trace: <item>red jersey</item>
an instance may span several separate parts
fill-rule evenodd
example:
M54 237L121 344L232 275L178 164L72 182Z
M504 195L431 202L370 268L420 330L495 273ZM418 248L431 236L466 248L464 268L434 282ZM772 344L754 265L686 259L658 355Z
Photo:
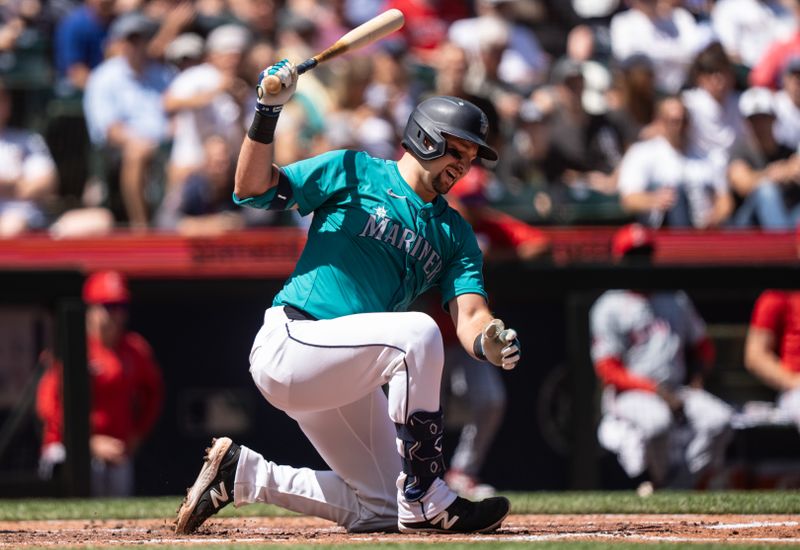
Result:
M90 433L115 437L127 443L144 437L152 428L161 410L164 388L160 369L156 364L149 344L137 333L127 332L115 349L106 348L97 338L88 337L87 350L91 394L90 417ZM43 445L61 442L63 425L62 384L62 365L55 362L44 374L39 384L37 396L37 412L44 424Z
M788 291L768 290L761 294L755 304L750 325L754 328L769 330L775 335L777 346L777 352L784 366L794 372L800 372L800 291Z
M385 9L397 8L403 12L405 19L404 27L400 31L413 52L426 60L442 42L446 39L450 23L470 16L468 3L461 0L388 0L385 5Z
M759 62L754 66L749 74L749 82L751 86L766 87L774 89L780 89L780 79L785 69L786 63L793 57L800 54L800 33L797 33L785 41L778 41L769 46Z

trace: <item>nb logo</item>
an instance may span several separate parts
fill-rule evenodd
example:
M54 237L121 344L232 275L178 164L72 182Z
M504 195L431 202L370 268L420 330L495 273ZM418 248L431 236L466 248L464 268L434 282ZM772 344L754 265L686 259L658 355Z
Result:
M398 199L405 199L408 197L400 195L399 195L394 192L390 187L388 190L387 188L387 194L392 197Z
M286 200L287 197L283 195L279 194L277 194L277 197L282 200Z
M431 523L435 525L435 524L439 523L442 528L447 530L451 529L454 524L458 521L459 517L460 516L456 515L451 518L446 510L443 511L431 520Z
M229 497L224 481L221 481L219 485L219 489L213 487L210 491L210 495L212 504L214 508L218 508L222 505L228 502Z

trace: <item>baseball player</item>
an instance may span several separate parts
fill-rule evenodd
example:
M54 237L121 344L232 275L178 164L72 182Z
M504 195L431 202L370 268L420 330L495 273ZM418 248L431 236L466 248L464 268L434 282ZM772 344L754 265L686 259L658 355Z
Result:
M128 496L134 493L134 456L142 441L151 433L160 413L163 400L163 377L150 346L143 336L127 328L129 304L131 296L125 275L115 271L98 271L88 277L83 288L83 298L87 306L86 317L87 355L91 394L90 413L91 492L93 496L108 497ZM42 450L39 467L42 478L49 478L67 457L63 441L64 433L62 364L48 350L42 357L49 365L41 379L37 391L36 411L43 424Z
M753 310L745 345L745 367L766 385L778 392L777 408L786 415L800 428L800 348L797 344L800 339L800 291L771 289L765 291L758 297Z
M702 389L703 377L713 364L714 350L702 320L683 291L646 292L633 290L611 290L604 293L591 308L590 316L592 340L591 354L595 369L604 387L602 399L602 418L598 431L599 442L607 449L615 453L627 475L633 479L647 473L649 477L640 488L648 492L654 487L692 487L701 475L722 458L730 435L731 407ZM652 232L641 225L632 224L616 232L613 241L613 254L619 260L652 254L654 243ZM690 367L694 364L701 366L694 371Z
M478 157L494 161L498 154L485 143L488 126L485 114L469 102L453 97L434 97L419 104L410 115L402 142L405 152L399 162L374 158L362 152L334 151L280 168L274 165L273 132L283 105L293 95L298 77L295 66L284 59L261 73L254 120L240 151L233 201L246 206L271 209L298 208L300 215L314 214L305 248L292 274L267 311L250 353L250 373L265 399L295 420L332 470L318 471L275 464L255 451L224 438L214 440L199 475L178 512L176 532L189 534L230 501L239 506L257 501L332 520L350 532L397 530L404 532L488 532L497 529L509 511L509 500L498 496L475 502L458 497L444 482L440 385L444 358L441 332L430 316L406 310L418 295L438 285L461 343L474 357L511 370L521 358L516 333L490 314L483 285L481 254L470 226L448 206L443 197ZM266 94L264 80L272 74L279 78L283 87L277 95Z

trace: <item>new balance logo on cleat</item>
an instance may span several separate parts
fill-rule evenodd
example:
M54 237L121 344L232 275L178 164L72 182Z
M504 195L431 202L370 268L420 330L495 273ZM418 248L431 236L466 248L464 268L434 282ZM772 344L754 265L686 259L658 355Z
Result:
M434 525L439 524L443 529L447 530L451 529L454 524L458 521L459 517L460 516L456 515L451 519L446 509L430 521Z
M210 489L210 496L212 504L216 508L220 508L228 503L229 498L228 493L226 489L224 481L219 483L219 489L213 488Z
M186 497L177 512L176 527L176 534L189 534L195 531L211 516L230 503L234 496L234 486L236 470L240 454L240 447L226 437L213 440L212 445L208 450L204 463L193 486L189 489Z
M504 497L492 497L481 501L473 502L457 496L455 501L445 510L436 515L432 519L416 522L398 522L399 530L404 533L486 533L494 531L500 526L510 510L510 502Z

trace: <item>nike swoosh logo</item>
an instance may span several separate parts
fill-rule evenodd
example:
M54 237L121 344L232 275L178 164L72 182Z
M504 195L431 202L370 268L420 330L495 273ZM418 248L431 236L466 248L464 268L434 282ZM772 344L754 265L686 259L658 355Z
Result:
M399 199L405 199L408 197L404 196L398 195L390 188L389 189L388 187L387 192L391 197Z

